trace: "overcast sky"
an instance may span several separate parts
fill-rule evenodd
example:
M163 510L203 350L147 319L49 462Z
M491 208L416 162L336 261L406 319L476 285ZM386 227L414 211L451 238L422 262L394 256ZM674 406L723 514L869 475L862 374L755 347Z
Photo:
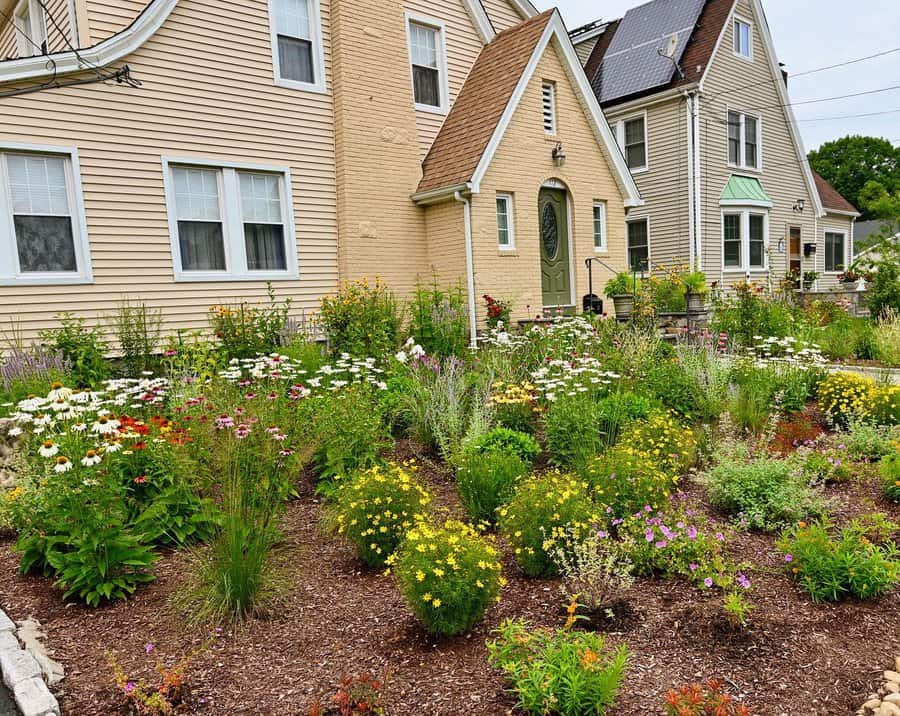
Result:
M792 74L900 47L900 2L893 0L763 0L778 58ZM814 149L826 141L850 134L879 135L900 146L900 89L851 98L794 106L807 149ZM790 81L791 102L814 100L900 85L900 51L890 55L845 67L796 78ZM541 11L555 5L559 7L569 30L598 18L612 19L620 17L631 7L641 4L640 0L532 0ZM803 121L813 119L889 111L898 110L881 116L846 118L823 121Z

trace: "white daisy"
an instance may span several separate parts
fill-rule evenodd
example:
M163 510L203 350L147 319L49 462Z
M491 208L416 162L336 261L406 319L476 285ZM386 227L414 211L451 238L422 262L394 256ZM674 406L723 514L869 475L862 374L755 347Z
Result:
M48 393L47 398L49 401L66 400L71 396L73 392L72 389L65 387L61 382L54 382L51 387L51 391Z

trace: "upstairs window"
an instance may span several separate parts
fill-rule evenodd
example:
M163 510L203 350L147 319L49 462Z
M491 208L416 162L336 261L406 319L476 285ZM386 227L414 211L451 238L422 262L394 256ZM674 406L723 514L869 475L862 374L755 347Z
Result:
M633 172L647 170L647 134L646 115L636 117L620 121L617 126L618 140L629 168Z
M513 215L513 200L511 194L502 194L498 193L496 197L496 204L498 235L498 245L501 250L506 250L513 249L515 245Z
M548 134L556 134L556 116L555 93L555 83L546 81L542 83L542 110L544 131Z
M734 53L738 56L747 59L752 59L752 35L751 24L744 20L736 18L733 23L734 37Z
M46 54L48 41L44 11L39 0L20 0L14 11L13 22L16 29L16 39L19 57L25 57Z
M324 75L320 31L319 9L317 0L270 0L273 55L276 83L286 86L301 89L324 91Z
M728 158L729 165L747 169L761 169L760 125L760 119L755 116L729 110L727 114Z
M415 108L435 112L444 112L447 108L446 63L442 25L436 21L427 21L415 19L408 19L408 36Z
M841 232L835 232L825 231L825 272L837 272L842 271L846 268L845 255L845 241L846 235Z
M627 249L629 270L636 272L645 272L649 270L649 219L645 218L640 220L628 221L627 226Z
M34 153L16 151L0 152L0 246L0 283L75 283L89 280L88 251L81 193L77 178L77 160L74 150L65 154Z

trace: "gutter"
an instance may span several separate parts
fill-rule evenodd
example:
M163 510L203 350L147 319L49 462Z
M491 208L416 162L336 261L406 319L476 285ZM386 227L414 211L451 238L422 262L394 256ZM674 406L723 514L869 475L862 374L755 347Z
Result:
M695 212L694 179L693 136L693 95L689 92L685 92L684 96L686 104L687 144L688 193L689 223L689 265L692 273L695 269Z
M462 203L464 207L464 216L467 286L469 318L470 342L470 348L477 349L477 329L474 270L473 248L471 218L471 198L462 196L461 191L457 190L453 196L456 201Z
M700 96L699 92L693 96L692 108L693 120L693 136L694 170L693 169L695 216L696 221L695 230L695 254L699 270L703 271L704 267L703 257L702 238L703 214L700 142Z
M426 205L454 198L461 192L466 192L471 191L472 187L470 181L449 186L441 187L411 194L410 197L413 202L419 205Z

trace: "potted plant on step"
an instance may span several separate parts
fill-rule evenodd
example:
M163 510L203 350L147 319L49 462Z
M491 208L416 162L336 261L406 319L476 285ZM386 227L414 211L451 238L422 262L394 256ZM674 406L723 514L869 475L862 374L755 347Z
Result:
M808 292L812 290L814 284L819 277L819 273L815 271L805 271L802 276L803 282L803 290Z
M708 291L705 274L701 271L693 271L683 275L682 279L685 286L686 309L688 313L698 313L703 312Z
M797 268L793 268L785 273L782 284L783 290L788 291L797 290L801 288L801 271Z
M633 311L634 303L634 291L635 283L633 277L625 272L621 272L607 282L605 289L605 293L607 297L612 299L614 304L614 308L617 319L626 320L630 318Z

